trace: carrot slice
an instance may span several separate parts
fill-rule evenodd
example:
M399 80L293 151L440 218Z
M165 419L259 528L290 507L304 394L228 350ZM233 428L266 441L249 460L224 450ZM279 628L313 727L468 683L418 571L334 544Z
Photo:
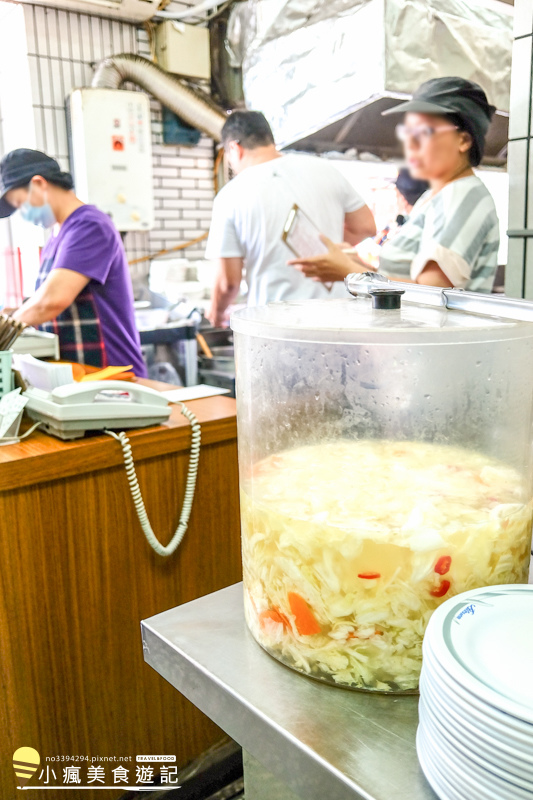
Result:
M300 635L313 635L321 632L321 628L311 609L303 597L295 592L288 592L288 599L291 611L295 618L295 623L297 630Z
M379 579L381 576L381 574L377 572L369 572L365 573L362 573L358 574L358 578L362 579L371 580Z

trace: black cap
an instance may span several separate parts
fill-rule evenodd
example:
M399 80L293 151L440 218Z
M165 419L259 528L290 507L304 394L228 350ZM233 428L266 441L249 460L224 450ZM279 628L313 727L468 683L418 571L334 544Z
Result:
M396 310L401 308L401 300L403 293L404 295L406 290L390 288L369 289L369 293L372 298L372 308L380 310Z
M414 205L421 196L430 188L428 182L424 180L419 180L412 177L411 176L407 168L401 168L399 171L398 176L395 182L396 187L410 205Z
M475 165L480 162L484 151L485 138L493 115L496 109L488 101L485 92L477 83L458 77L445 77L429 80L424 83L415 91L411 100L384 111L382 115L386 115L412 112L448 116L452 115L458 118L473 138L474 144L473 160Z
M8 217L17 209L5 200L5 195L10 191L17 188L26 187L35 176L39 175L53 183L66 189L73 189L73 180L71 174L62 171L58 162L44 153L36 150L28 149L16 149L6 154L0 162L0 218Z

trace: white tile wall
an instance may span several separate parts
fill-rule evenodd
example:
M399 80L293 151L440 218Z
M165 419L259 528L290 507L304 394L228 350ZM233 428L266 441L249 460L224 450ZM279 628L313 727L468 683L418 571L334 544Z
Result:
M74 88L91 84L94 63L109 55L128 52L150 57L148 33L135 25L79 13L26 5L24 9L28 40L28 56L30 68L37 146L58 159L64 168L68 170L68 150L64 104L65 97ZM152 124L155 210L156 224L154 230L147 233L129 233L125 242L130 260L160 249L167 249L196 237L208 229L213 199L213 142L205 137L194 148L166 146L162 142L162 113L160 104L152 99ZM149 264L145 263L131 267L134 283L145 280ZM201 258L206 247L204 241L184 251L189 258Z
M510 229L524 228L526 221L526 194L527 190L526 185L528 150L528 144L527 139L517 139L509 142L508 147L509 194L509 201L508 224Z
M527 3L519 2L515 4L514 23L514 36L517 37L529 35L533 32L533 8Z
M533 238L529 235L533 227L533 135L532 102L533 84L532 80L533 64L533 0L515 0L515 37L511 85L511 103L509 133L508 166L510 191L509 214L509 229L520 235L510 237L505 289L509 296L533 298Z
M530 95L530 82L528 78L531 72L532 48L532 35L515 40L512 57L511 90L510 106L512 111L509 122L509 138L511 139L528 136L529 128Z
M505 275L505 291L508 296L513 297L524 297L524 274L525 252L525 238L510 238L508 250L508 262Z

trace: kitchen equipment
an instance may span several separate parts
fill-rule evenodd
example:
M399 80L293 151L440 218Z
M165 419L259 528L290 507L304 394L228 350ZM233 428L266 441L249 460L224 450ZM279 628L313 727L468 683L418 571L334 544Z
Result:
M235 362L232 330L225 328L204 328L200 333L209 351L210 357L202 347L203 353L199 357L199 377L205 384L228 390L233 398L235 394Z
M246 620L255 638L267 651L286 664L317 679L352 688L389 692L415 692L420 674L422 637L432 612L448 598L463 591L492 584L527 582L532 526L531 443L533 402L533 306L524 301L391 282L371 273L347 278L351 299L277 304L240 310L232 316L238 377L237 396Z
M196 324L193 319L180 319L162 326L149 329L140 329L140 338L144 358L147 364L149 375L152 379L161 379L159 369L163 372L174 376L170 382L179 383L189 386L198 384L197 359Z
M450 599L439 608L429 623L424 640L424 663L421 679L420 721L417 738L417 750L423 771L440 798L495 800L529 798L533 796L533 690L530 682L533 641L523 632L530 629L533 616L533 586L508 585L473 590Z
M213 358L213 354L206 341L204 336L200 333L196 333L196 338L199 345L204 354L208 358Z
M221 372L230 373L235 373L234 347L231 344L224 346L215 346L210 349L211 357L201 356L200 362L204 370L210 369Z

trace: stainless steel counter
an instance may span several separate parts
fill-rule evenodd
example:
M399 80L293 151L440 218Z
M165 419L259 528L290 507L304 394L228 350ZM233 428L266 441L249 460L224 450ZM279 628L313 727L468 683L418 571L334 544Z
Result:
M241 583L153 617L141 623L145 661L245 748L248 753L289 789L305 800L433 800L435 796L422 774L416 757L417 697L382 696L352 692L319 683L295 673L274 660L257 645L245 627Z

